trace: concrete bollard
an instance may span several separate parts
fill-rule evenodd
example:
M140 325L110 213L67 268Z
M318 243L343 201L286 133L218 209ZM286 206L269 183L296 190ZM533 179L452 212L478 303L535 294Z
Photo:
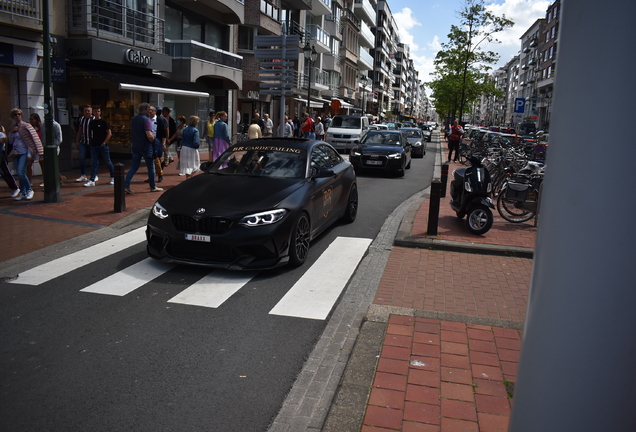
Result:
M114 213L121 213L126 211L125 194L125 177L124 164L120 163L116 163L114 166L115 181L114 186Z
M439 180L436 179L432 181L429 202L429 209L428 220L427 235L438 235L438 225L442 184L443 183Z
M441 195L440 195L443 199L446 195L447 185L449 166L448 162L441 165L441 182L442 184Z

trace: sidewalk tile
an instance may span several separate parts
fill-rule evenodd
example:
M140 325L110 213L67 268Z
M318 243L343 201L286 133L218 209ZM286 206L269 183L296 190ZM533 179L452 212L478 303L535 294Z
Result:
M441 432L479 432L479 428L477 423L468 421L461 420L442 417L441 422Z
M440 347L435 345L425 344L414 343L411 350L414 355L429 357L433 357L440 358Z
M411 384L407 385L406 395L405 400L410 401L424 403L434 405L439 404L440 393L440 389L438 388L424 386Z
M443 353L441 356L441 360L440 364L447 367L463 369L470 369L470 360L468 356L455 355Z
M469 327L467 331L468 337L470 339L482 340L487 341L493 341L494 343L494 337L492 331L490 330L471 328Z
M464 401L448 399L441 399L441 413L442 417L445 417L458 419L472 421L477 421L477 415L474 403Z
M501 364L501 368L502 370L504 375L511 376L516 376L518 367L518 363L516 362L506 362L502 361Z
M393 346L409 348L412 342L412 337L408 336L404 336L389 334L385 335L385 344Z
M500 360L505 361L514 362L518 362L520 355L520 351L516 350L498 349L498 353Z
M407 316L401 315L391 314L389 318L389 324L393 324L404 325L414 326L415 322L415 318L411 316Z
M513 339L517 339L517 340L521 339L521 338L518 331L513 329L509 329L496 327L494 329L493 327L493 332L496 337L500 337Z
M364 425L374 426L392 429L398 429L401 427L403 415L403 411L389 408L373 406L368 406L363 422Z
M426 357L412 356L409 365L412 369L413 368L424 370L436 371L436 372L440 370L440 358Z
M361 432L395 432L395 429L390 429L377 427L373 426L363 425L361 429Z
M392 374L381 372L377 372L375 377L374 386L375 387L383 388L393 390L402 391L406 391L407 380L407 376L402 375Z
M419 370L411 368L408 374L408 383L413 384L439 388L440 386L440 374L437 370L435 372L423 370Z
M429 333L425 333L416 331L413 336L413 343L420 343L438 345L440 344L440 335L436 334Z
M479 351L483 352L497 354L497 347L494 342L481 340L469 339L468 346L471 351Z
M431 424L439 424L440 409L438 405L434 405L405 401L404 420L409 421L407 420Z
M500 363L499 358L496 354L477 351L470 351L470 362L477 364L486 365L498 367Z
M443 341L459 343L465 344L468 342L467 333L445 330L441 330L441 340Z
M477 394L475 398L477 409L478 412L485 413L503 415L510 415L510 403L508 398Z
M396 409L400 410L404 410L405 392L378 388L372 388L368 403L371 405Z
M441 367L441 377L442 381L472 385L472 375L471 370L445 367Z
M441 353L468 356L468 345L466 344L447 342L441 342Z
M509 416L504 416L496 415L485 413L479 412L478 416L480 432L507 432L509 423Z
M396 335L407 336L409 337L413 335L413 326L404 325L398 324L389 324L386 333L392 335Z
M437 324L436 324L425 322L416 321L415 326L415 331L418 332L428 333L435 334L439 334L440 332L440 327L439 323Z
M381 356L383 358L389 358L406 360L410 360L411 351L409 348L401 347L397 347L388 345L384 345L382 349Z
M493 380L496 381L503 381L503 376L501 372L500 368L496 367L474 364L472 364L471 367L473 376L476 378Z
M493 396L503 397L507 397L507 392L503 381L498 381L476 378L474 380L476 394L481 394Z
M521 340L519 339L512 339L501 337L499 337L495 336L495 342L497 346L497 348L501 349L516 350L520 350L521 348Z
M419 422L403 421L401 432L439 432L439 425L432 425L420 423ZM361 432L365 432L364 430Z
M390 359L384 358L380 358L377 367L377 371L395 374L404 375L408 375L409 366L409 362L405 360Z
M450 399L465 401L470 402L474 402L474 397L473 386L461 384L445 382L441 382L441 395L443 398Z

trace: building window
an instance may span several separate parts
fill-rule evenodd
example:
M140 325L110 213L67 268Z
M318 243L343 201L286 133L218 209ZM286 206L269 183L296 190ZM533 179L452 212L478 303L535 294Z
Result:
M238 39L238 50L245 50L254 51L254 28L245 26L239 26Z

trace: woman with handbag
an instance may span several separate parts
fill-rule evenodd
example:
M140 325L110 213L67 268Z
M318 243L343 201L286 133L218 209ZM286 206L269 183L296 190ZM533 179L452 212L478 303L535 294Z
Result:
M188 122L188 126L183 129L181 143L181 150L179 158L180 175L185 175L186 179L190 178L194 174L200 170L199 143L199 132L197 127L200 120L198 116L190 116Z
M459 147L461 139L464 133L463 128L459 125L458 120L455 120L451 128L450 133L448 139L448 147L449 151L447 163L450 163L451 160L458 163L459 157ZM455 152L455 159L450 159L453 153L453 149Z
M20 200L24 199L29 200L33 198L34 193L26 171L28 164L43 157L43 148L40 140L35 130L32 125L22 119L23 115L22 111L16 107L11 112L11 117L16 121L9 131L9 142L13 147L12 153L15 153L14 164L19 177L19 187L21 194L14 198Z

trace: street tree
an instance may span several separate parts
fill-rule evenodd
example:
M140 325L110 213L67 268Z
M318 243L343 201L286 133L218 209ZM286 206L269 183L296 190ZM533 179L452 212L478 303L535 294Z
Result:
M458 11L459 25L452 25L447 42L441 44L442 48L435 57L435 80L429 84L439 112L439 102L441 99L445 114L457 115L460 120L467 104L488 90L483 87L492 65L498 61L499 55L492 51L484 49L485 43L500 42L495 35L513 26L514 22L503 15L499 17L488 11L483 0L465 0L462 10Z

